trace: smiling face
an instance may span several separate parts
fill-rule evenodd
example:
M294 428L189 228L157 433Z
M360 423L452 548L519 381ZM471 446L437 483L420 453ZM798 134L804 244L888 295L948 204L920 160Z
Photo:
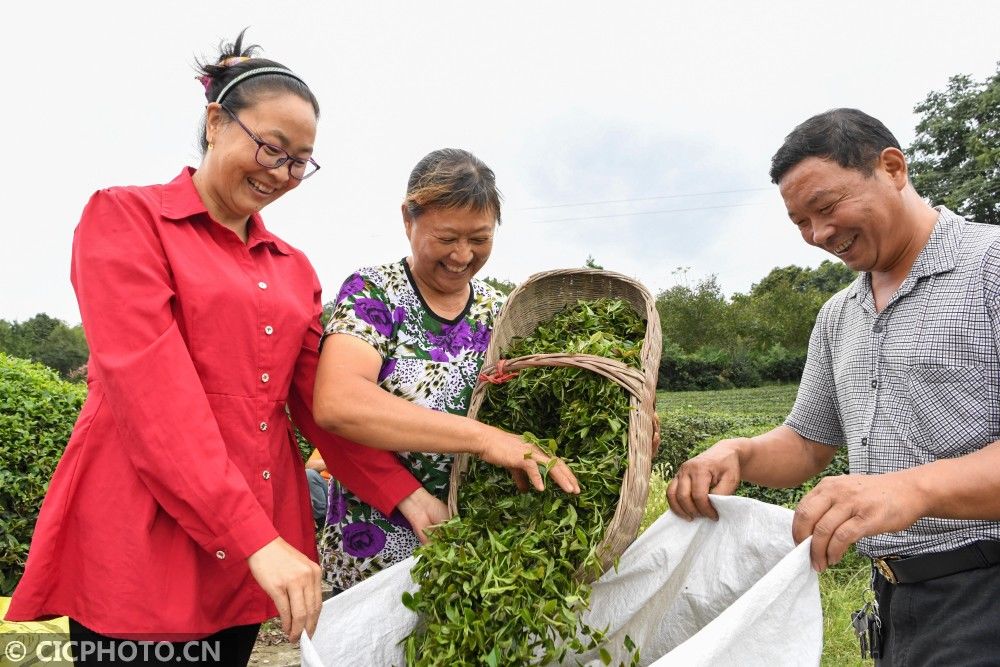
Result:
M410 217L404 204L402 208L406 233L411 245L410 268L422 291L429 290L441 297L466 295L469 282L488 260L492 249L496 215L489 211L477 211L470 209L450 209L430 208L416 218Z
M213 217L226 226L243 225L250 216L298 185L300 181L289 176L288 163L272 170L261 166L256 159L258 145L218 104L209 105L206 124L206 137L213 147L205 155L201 166L195 175L196 185ZM311 156L316 134L317 119L310 102L292 94L263 96L256 104L241 110L238 114L239 119L259 140L279 146L292 156L305 159Z
M842 167L832 160L815 157L806 158L791 168L779 181L779 189L792 222L797 226L804 240L833 254L855 271L886 272L905 260L909 250L909 234L901 226L903 203L902 191L907 185L905 159L897 149L887 148L881 153L872 175Z

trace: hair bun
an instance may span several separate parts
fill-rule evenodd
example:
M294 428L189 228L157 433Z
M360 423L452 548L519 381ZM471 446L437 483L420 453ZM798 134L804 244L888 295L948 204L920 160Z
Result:
M240 63L247 61L251 59L249 56L230 56L225 58L224 58L217 63L217 67L227 68Z

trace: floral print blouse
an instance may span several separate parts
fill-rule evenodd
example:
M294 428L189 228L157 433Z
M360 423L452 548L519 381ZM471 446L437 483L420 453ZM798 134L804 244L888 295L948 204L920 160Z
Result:
M480 280L472 280L468 305L458 317L448 321L434 314L423 300L405 260L361 269L346 280L337 296L336 306L324 335L349 334L369 343L383 359L378 379L379 387L416 404L440 411L461 415L466 414L491 335L495 318L503 302L504 295ZM319 545L325 578L336 588L345 589L410 556L420 542L398 510L387 516L358 499L332 479L328 501L327 524ZM452 455L401 451L397 455L429 492L446 501Z

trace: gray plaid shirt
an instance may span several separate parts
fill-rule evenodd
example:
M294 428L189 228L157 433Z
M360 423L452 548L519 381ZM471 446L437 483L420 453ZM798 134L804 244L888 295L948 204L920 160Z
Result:
M878 474L905 469L940 459L963 456L1000 438L1000 227L969 222L939 206L939 217L930 238L900 287L880 314L876 312L868 273L861 274L852 285L832 297L821 309L811 336L807 360L797 398L786 424L805 438L829 445L847 444L852 474ZM856 546L868 556L909 555L954 549L981 539L1000 540L1000 522L923 518L904 531L863 538Z

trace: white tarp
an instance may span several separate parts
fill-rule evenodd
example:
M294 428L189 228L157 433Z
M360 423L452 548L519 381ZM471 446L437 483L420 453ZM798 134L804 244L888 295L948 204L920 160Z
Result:
M721 520L699 519L689 523L668 512L643 533L621 557L617 571L610 571L595 583L586 622L593 627L609 627L607 648L616 664L629 661L620 642L627 633L640 648L642 665L818 665L822 649L822 617L817 576L809 566L808 541L796 547L791 538L792 511L745 498L712 496ZM409 573L412 561L407 560L325 602L314 637L302 636L302 665L319 667L404 665L400 643L416 625L416 615L401 605L402 592L416 590ZM601 665L595 654L577 656L585 664Z

